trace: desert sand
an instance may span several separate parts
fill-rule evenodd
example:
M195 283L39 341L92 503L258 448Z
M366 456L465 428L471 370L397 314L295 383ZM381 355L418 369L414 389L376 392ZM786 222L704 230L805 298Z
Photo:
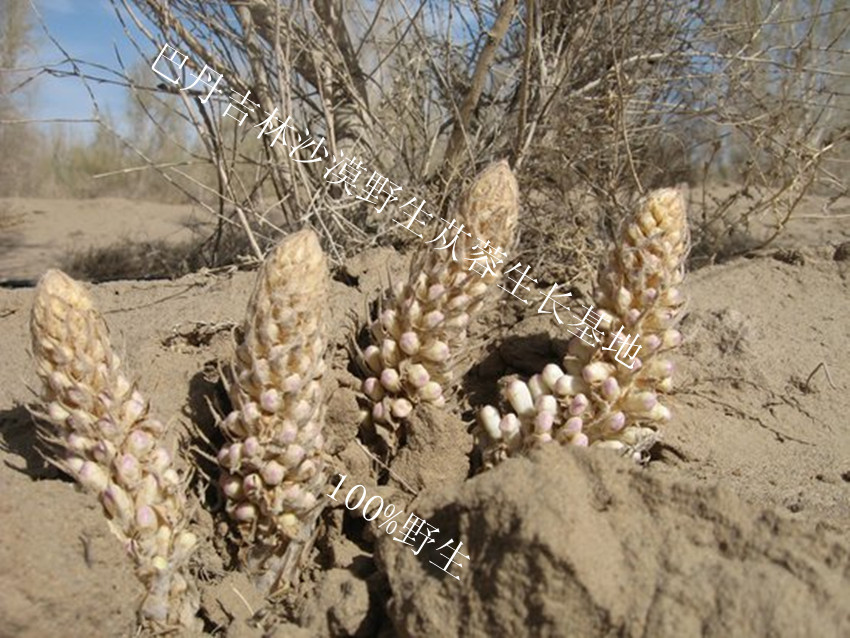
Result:
M25 284L38 278L46 268L59 266L64 255L92 248L101 248L125 241L144 241L159 240L170 242L186 241L193 237L193 229L202 229L209 226L209 218L199 208L187 205L174 205L117 198L102 198L81 200L65 199L0 198L0 218L6 221L0 224L0 285L11 282Z
M473 407L496 400L496 380L507 373L532 374L563 352L566 334L551 318L511 306L499 296L472 330L481 345L459 398L441 410L424 410L414 419L411 436L386 475L357 440L357 379L350 370L348 345L367 300L377 297L390 274L403 276L408 257L384 247L361 254L337 271L327 303L332 317L326 438L333 470L407 512L416 511L441 530L440 538L461 539L467 559L449 575L340 505L325 512L321 533L297 593L274 605L266 604L235 566L221 530L223 512L200 471L195 480L193 531L202 539L194 567L201 590L205 634L225 636L820 636L850 636L850 251L837 249L850 238L850 219L800 218L776 247L690 273L683 288L689 300L681 326L686 341L676 354L676 386L669 401L675 414L645 467L605 450L567 450L554 446L471 477ZM83 493L40 456L28 404L38 383L28 351L32 288L0 290L0 636L133 636L140 588L94 497ZM232 357L231 327L242 320L254 272L196 273L175 281L127 281L88 286L126 363L159 416L170 423L170 443L178 448L185 469L217 434L209 404L223 405L217 366ZM67 213L65 230L53 236L29 217L0 258L0 279L34 279L55 262L70 231L81 244L123 232L167 239L185 231L185 214L138 215L117 231L103 202L78 206L101 213ZM50 209L50 202L22 202L25 211Z

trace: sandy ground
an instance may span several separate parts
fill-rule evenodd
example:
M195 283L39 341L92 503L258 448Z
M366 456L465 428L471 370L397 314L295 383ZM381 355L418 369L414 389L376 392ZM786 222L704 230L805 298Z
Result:
M563 348L564 335L550 318L519 311L500 298L472 330L483 341L463 388L468 399L418 415L406 446L393 462L388 480L357 441L357 401L346 346L365 301L377 295L388 272L404 273L405 258L383 248L351 260L334 280L329 302L334 327L328 393L327 449L335 469L406 512L416 511L441 530L440 538L462 539L468 557L452 578L401 544L343 508L329 510L299 594L276 606L267 605L231 563L215 527L221 516L205 498L196 509L194 529L202 541L196 564L207 634L227 636L850 636L850 320L850 260L835 260L836 249L850 234L846 219L802 219L779 249L697 270L685 280L689 304L681 326L687 340L676 356L677 386L671 398L674 415L646 468L604 452L549 449L470 478L471 406L494 400L496 379L507 373L537 371ZM26 404L37 381L27 350L32 289L0 290L0 598L0 636L130 636L139 588L93 497L81 493L40 458ZM186 440L202 445L191 423L212 436L213 420L204 398L219 393L216 364L231 357L229 327L241 320L255 274L239 272L222 275L195 275L171 282L118 282L88 287L156 412L172 424L171 437L186 460L192 457ZM31 277L51 263L53 253L29 239L2 263L19 277Z
M63 256L75 250L104 247L125 240L161 240L172 242L188 240L193 236L192 228L209 220L203 212L191 206L143 202L117 198L106 198L82 200L14 198L0 198L0 284L12 281L31 281L38 278L44 269L60 265Z

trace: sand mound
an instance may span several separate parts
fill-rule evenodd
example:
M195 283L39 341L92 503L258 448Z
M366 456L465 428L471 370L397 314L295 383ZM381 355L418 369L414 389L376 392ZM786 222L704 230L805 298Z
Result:
M379 544L379 557L393 593L388 612L399 636L450 635L625 636L846 635L850 628L850 613L844 603L850 595L848 548L833 534L791 521L773 511L748 506L724 488L691 480L660 477L623 459L551 448L528 459L513 460L450 491L444 491L421 510L440 531L440 538L462 539L474 558L468 570L452 565L449 571L461 576L460 582L440 571L447 561L436 567L387 537Z

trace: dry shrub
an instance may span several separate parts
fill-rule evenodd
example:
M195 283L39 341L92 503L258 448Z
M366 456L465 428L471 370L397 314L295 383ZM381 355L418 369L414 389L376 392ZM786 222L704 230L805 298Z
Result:
M231 103L229 95L206 102L153 74L121 69L140 106L134 120L146 123L123 142L135 158L222 219L232 209L257 256L280 235L308 225L318 230L333 262L376 241L408 241L385 214L329 185L323 174L342 153L363 161L360 189L373 171L402 187L397 205L414 196L427 199L429 212L443 213L469 177L491 160L508 157L525 194L520 257L528 263L563 263L579 252L578 262L563 266L570 275L585 272L602 240L613 238L623 216L637 198L652 189L686 180L700 197L692 197L695 255L709 262L731 253L729 229L767 221L773 230L758 241L770 242L781 232L803 196L815 187L845 194L847 185L839 164L841 143L847 139L848 83L845 67L850 43L850 9L839 3L762 2L716 3L709 0L504 0L492 3L362 3L337 0L249 0L245 2L128 0L113 3L123 23L144 25L148 41L137 43L140 58L151 62L166 42L189 57L184 70L197 73L205 64L221 73L228 93L246 95L259 104L243 127L222 113ZM329 157L316 165L295 162L285 145L258 141L255 126L276 109L305 135L324 139ZM163 165L144 144L156 128L184 153L179 164ZM732 180L735 193L714 193L717 179ZM190 143L169 122L178 122L196 132ZM65 64L50 70L80 75Z
M98 282L124 280L173 279L206 268L224 266L243 263L251 253L251 248L243 232L234 229L226 232L220 237L212 236L175 243L161 240L149 241L137 241L126 239L107 246L69 252L61 260L61 268L72 277L87 281Z
M125 280L175 278L197 269L201 265L195 256L196 252L194 245L189 243L173 244L162 241L138 241L125 240L100 248L91 248L70 253L61 260L61 268L73 278L96 282Z

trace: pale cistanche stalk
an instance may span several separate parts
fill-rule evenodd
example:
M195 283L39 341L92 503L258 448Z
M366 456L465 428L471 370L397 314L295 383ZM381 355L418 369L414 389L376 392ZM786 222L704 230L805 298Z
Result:
M662 403L660 395L672 389L673 363L662 355L681 344L683 338L676 327L684 299L679 289L684 277L684 264L689 248L685 188L670 188L653 191L638 203L633 218L627 223L598 278L595 309L603 319L601 341L594 343L589 332L584 340L573 336L561 366L552 363L526 382L514 378L503 383L503 397L512 411L501 413L491 405L480 410L478 434L483 444L485 466L493 465L507 456L553 440L568 445L609 447L642 458L657 438L657 427L671 419L670 409Z
M159 443L166 432L163 423L149 415L149 404L120 370L119 361L110 344L106 325L83 288L59 270L45 272L37 287L31 317L32 347L38 374L43 382L40 411L33 411L41 420L39 435L57 455L51 461L99 498L113 533L120 539L135 565L137 575L147 590L140 608L140 622L158 632L192 633L199 630L201 622L196 616L200 597L186 565L196 544L196 536L188 530L189 518L185 493L185 482L172 467L172 454Z
M411 263L407 282L391 291L371 329L372 343L362 353L362 366L369 376L363 382L362 391L371 403L370 419L390 455L395 454L399 441L399 429L419 403L444 406L446 393L459 374L471 317L481 310L502 272L506 253L513 241L518 217L518 189L516 180L506 161L499 161L482 171L462 196L457 209L454 227L447 232L445 241L428 244L423 240ZM471 236L460 234L454 247L454 260L451 248L443 248L461 228Z
M259 590L267 594L281 591L293 582L304 551L311 545L322 504L320 500L327 478L323 457L324 404L321 383L325 368L326 330L324 312L328 299L329 268L315 232L304 229L287 237L273 250L261 267L248 307L246 320L238 336L232 382L228 389L234 410L221 424L228 441L217 456L222 469L221 486L226 498L226 510L238 526L243 545L240 558Z

